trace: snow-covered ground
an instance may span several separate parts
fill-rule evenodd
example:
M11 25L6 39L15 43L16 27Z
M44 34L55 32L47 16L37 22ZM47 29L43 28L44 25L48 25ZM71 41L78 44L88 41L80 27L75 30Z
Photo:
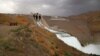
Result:
M57 38L61 40L66 44L72 47L76 48L76 49L88 54L95 54L100 55L100 44L96 45L98 44L90 44L86 46L85 47L81 46L81 44L77 38L73 36L71 36L71 35L64 32L62 32L56 31L44 26L45 29L56 34ZM42 25L40 26L44 25L40 22L37 22L37 23L39 26Z

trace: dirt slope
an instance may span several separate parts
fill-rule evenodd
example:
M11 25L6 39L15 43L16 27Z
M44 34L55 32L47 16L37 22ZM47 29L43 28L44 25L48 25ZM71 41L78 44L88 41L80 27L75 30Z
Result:
M9 23L7 25L6 23L6 25L2 23L1 25L0 23L0 56L88 56L88 55L81 52L67 45L58 39L57 38L55 35L55 34L52 33L42 28L41 28L34 24L34 22L29 19L32 17L24 16L26 15L21 15L21 17L20 17L20 21L18 21L18 25L16 26L17 25L12 25L10 26L9 24L11 20L12 19L7 16L5 17L8 17L9 20L5 21ZM24 21L25 23L21 23L23 22L23 20L21 20L21 19L22 19L24 18L28 19L28 21ZM15 22L17 18L18 19L19 19L19 17L16 17L15 15L15 21L12 21ZM9 16L11 17L11 15ZM1 17L0 19L2 19ZM1 20L0 22L2 22ZM19 24L20 23L22 24Z
M62 31L64 31L72 35L77 37L80 41L82 44L95 43L99 43L100 41L99 37L100 35L100 21L99 23L100 19L100 11L95 11L97 12L90 12L75 16L63 17L57 17L59 18L56 17L44 16L44 18L47 22L49 26L59 28L57 29L62 29ZM59 19L65 18L63 19L67 19L65 20L51 20L56 18Z

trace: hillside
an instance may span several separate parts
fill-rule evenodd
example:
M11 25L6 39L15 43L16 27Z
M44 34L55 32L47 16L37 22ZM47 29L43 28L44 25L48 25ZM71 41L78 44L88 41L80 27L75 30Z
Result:
M47 21L48 25L52 27L52 28L59 29L62 31L64 31L72 35L77 37L80 41L81 43L85 45L89 43L100 43L100 37L99 39L100 33L100 11L94 11L96 12L92 12L84 13L79 15L66 17L56 17L44 16L44 19Z
M12 15L6 14L6 17L5 14L1 14L3 15L0 14L1 17L0 20L0 24L1 22L0 27L0 56L90 56L87 54L85 54L79 51L74 48L71 47L67 45L63 42L57 38L55 34L50 32L43 28L38 27L32 20L33 18L31 16L21 15Z

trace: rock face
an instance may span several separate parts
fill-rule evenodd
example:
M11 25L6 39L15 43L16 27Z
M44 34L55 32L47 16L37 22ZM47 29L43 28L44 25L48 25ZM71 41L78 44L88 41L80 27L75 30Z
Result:
M44 18L47 22L49 26L54 27L56 27L56 29L61 29L61 31L64 31L72 35L77 37L80 41L82 44L95 43L99 43L100 41L99 37L100 35L100 11L96 11L98 12L92 12L86 13L79 15L75 16L63 17L56 17L44 16ZM58 19L62 19L62 20L60 20ZM63 20L63 19L67 19L65 20Z
M88 55L81 52L67 45L58 39L56 38L58 37L54 36L56 35L44 29L37 26L32 20L34 18L30 17L32 16L20 15L20 17L18 17L14 15L10 16L12 15L9 15L5 16L9 19L4 22L6 22L9 24L3 24L2 20L0 22L2 22L0 25L0 55L3 56L88 56ZM9 25L10 21L13 22L17 21L15 20L17 19L19 19L20 18L20 20L16 22L19 24L14 26L12 24L11 26ZM12 21L11 18L14 18L15 21ZM28 21L21 20L21 19L25 19L24 18ZM25 21L24 22L24 23L21 22ZM0 18L1 19L3 18Z

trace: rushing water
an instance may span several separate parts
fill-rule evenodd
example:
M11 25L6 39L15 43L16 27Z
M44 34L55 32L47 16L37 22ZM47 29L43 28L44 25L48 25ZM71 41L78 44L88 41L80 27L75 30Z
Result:
M100 55L100 44L96 45L97 44L90 44L86 46L85 47L81 46L81 44L77 38L73 36L71 36L71 35L64 32L61 32L49 29L50 28L45 27L45 29L49 30L51 32L55 33L58 39L62 40L64 43L72 47L76 48L76 49L88 54L95 54Z
M43 25L42 22L37 22L38 26L43 27L47 30L55 34L56 34L57 38L64 42L66 44L72 47L76 48L76 49L88 54L95 54L100 55L100 44L96 45L98 44L90 44L86 46L85 47L81 46L81 44L78 39L74 36L71 36L70 34L63 32L53 30Z

